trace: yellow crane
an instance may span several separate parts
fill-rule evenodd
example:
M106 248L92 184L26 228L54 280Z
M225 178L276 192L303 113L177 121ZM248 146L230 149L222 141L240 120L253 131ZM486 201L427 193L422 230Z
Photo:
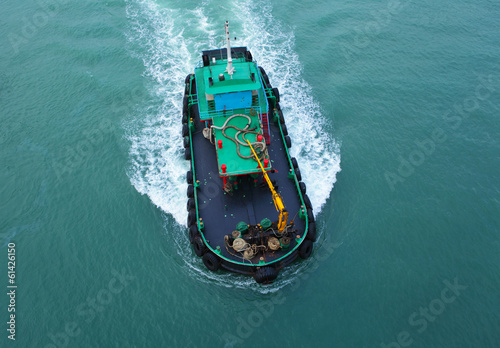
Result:
M262 171L265 179L272 193L273 201L277 211L279 212L278 228L279 232L283 231L287 225L288 213L285 208L281 197L279 193L277 193L263 166L260 161L257 155L250 142L245 139L250 147L250 148L258 163L260 168Z

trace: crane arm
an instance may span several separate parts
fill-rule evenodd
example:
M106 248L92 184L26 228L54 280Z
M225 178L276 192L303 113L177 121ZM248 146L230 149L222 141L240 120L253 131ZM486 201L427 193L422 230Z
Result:
M279 232L282 232L285 228L287 224L288 217L288 213L285 208L281 197L276 191L260 160L257 155L250 142L246 140L262 171L265 179L271 191L274 204L276 209L279 213L278 228Z

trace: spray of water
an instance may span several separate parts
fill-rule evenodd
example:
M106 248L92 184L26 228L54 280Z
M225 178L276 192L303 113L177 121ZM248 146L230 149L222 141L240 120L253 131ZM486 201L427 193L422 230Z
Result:
M319 104L312 98L312 87L302 78L302 67L297 54L294 50L294 35L292 30L286 30L280 22L273 18L271 5L265 1L241 1L236 4L239 11L235 11L238 15L238 21L243 22L243 32L241 36L260 65L265 68L273 87L278 87L280 94L280 102L289 132L293 141L291 152L297 159L301 169L302 176L308 187L308 194L312 203L316 215L328 198L336 180L336 175L340 170L340 161L339 148L334 139L324 131L325 120L320 111Z

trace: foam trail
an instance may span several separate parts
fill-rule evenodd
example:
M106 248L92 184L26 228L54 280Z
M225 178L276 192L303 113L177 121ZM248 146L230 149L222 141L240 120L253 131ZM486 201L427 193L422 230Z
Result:
M154 1L145 0L134 2L128 0L126 10L131 26L127 37L131 43L133 54L143 61L145 68L145 75L152 80L151 99L139 108L135 119L125 125L131 145L130 151L131 163L129 174L132 183L140 193L148 195L154 204L172 215L178 223L184 224L187 216L185 208L185 194L187 187L185 180L185 174L189 167L183 156L180 118L182 113L183 81L187 74L192 72L194 66L199 59L199 51L202 45L206 45L207 38L215 37L201 8L193 10L160 8ZM198 32L188 35L184 34L184 20L196 26ZM196 35L203 37L203 41L196 39Z
M307 190L316 215L328 198L336 180L336 175L340 170L340 160L339 147L332 137L325 132L325 120L321 113L319 105L312 97L312 88L302 77L302 67L297 54L294 50L294 35L292 31L285 30L279 21L272 17L272 8L268 1L238 1L234 3L237 8L234 12L238 15L238 21L243 23L243 31L240 35L256 60L265 68L273 87L278 87L280 94L280 103L292 141L291 154L297 158L303 179L307 184Z
M173 217L179 225L172 225L168 214L165 229L177 247L177 251L185 261L186 270L201 281L229 287L250 288L262 293L275 292L292 281L296 275L311 266L313 258L282 270L280 278L272 286L264 288L255 283L252 278L228 273L218 274L208 271L192 252L185 231L187 213L185 207L187 186L184 174L190 167L183 157L181 128L182 100L185 76L193 71L203 49L222 47L224 18L214 18L219 12L206 13L215 6L208 0L195 9L162 8L154 0L126 0L126 10L130 25L127 37L130 43L131 54L142 60L145 68L144 74L150 86L150 96L143 100L124 125L130 145L130 166L128 174L133 185L142 194L146 194L154 204ZM309 195L317 214L328 197L335 181L335 176L339 169L340 157L334 141L323 130L324 119L317 104L311 96L311 88L301 77L301 66L297 54L293 51L294 39L293 32L286 32L271 15L271 10L267 2L254 3L236 2L229 11L238 14L243 32L237 33L245 42L258 62L264 66L274 86L280 89L281 101L288 128L293 140L292 153L298 159L304 179L307 183ZM317 252L321 247L321 243L317 243Z

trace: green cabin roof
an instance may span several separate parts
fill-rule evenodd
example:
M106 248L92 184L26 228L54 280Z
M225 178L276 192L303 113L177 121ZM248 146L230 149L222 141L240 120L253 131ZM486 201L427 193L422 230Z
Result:
M255 62L248 62L243 58L233 58L234 71L232 77L226 71L227 59L210 60L209 66L200 66L194 70L197 86L197 95L200 118L203 121L212 121L214 126L221 127L229 117L235 114L244 114L251 118L251 127L256 132L263 134L260 122L260 115L267 112L267 100L258 69ZM215 149L217 156L219 175L223 177L261 172L255 160L251 158L241 158L238 154L238 148L241 155L246 156L252 155L248 146L237 146L235 142L226 138L219 129L214 129L215 143ZM240 108L217 110L215 104L217 97L232 93L246 91L253 91L250 106L246 108ZM246 118L239 117L229 120L228 125L244 128L248 121ZM255 143L257 135L251 132L245 138ZM236 130L228 127L226 134L231 137L236 136ZM219 139L223 141L223 148L219 149L217 145ZM222 164L226 164L227 170L224 174L221 169ZM219 78L220 73L225 76L222 82ZM272 168L270 162L266 171ZM239 139L243 140L241 133Z
M223 61L222 64L211 65L203 68L204 70L205 93L210 95L253 90L261 89L261 84L258 75L257 70L255 65L247 62L233 62L233 66L235 70L232 77L226 72L226 61ZM224 80L220 82L219 78L220 74L224 74ZM212 78L213 83L211 86L208 79ZM254 78L252 81L252 75L253 74Z

